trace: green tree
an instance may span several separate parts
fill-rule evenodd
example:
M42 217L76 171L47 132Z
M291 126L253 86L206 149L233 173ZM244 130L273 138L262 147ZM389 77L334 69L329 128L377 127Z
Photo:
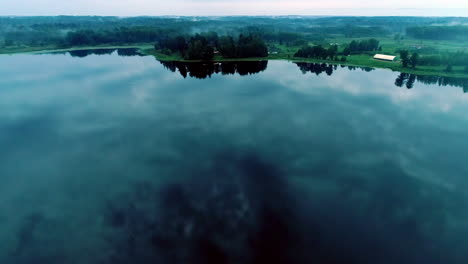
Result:
M453 68L451 64L448 64L445 70L447 72L452 72L453 70Z
M403 68L404 67L407 67L409 63L409 52L406 50L401 50L400 53L400 59L402 63Z
M236 45L233 38L230 36L224 36L219 39L219 51L223 57L228 58L235 58L237 55L237 50Z
M237 56L241 58L256 57L264 57L268 56L268 49L265 43L264 42L258 35L252 34L245 36L242 33L239 37L237 49Z
M339 48L335 45L332 45L328 48L327 53L328 57L331 59L332 59L336 56L338 49Z
M419 54L415 52L411 55L411 56L409 60L410 63L413 69L417 67L416 66L419 62Z
M187 50L184 57L187 59L192 60L210 60L213 58L214 54L214 50L212 46L208 45L208 42L205 37L198 34L195 35L195 36L190 39Z
M343 51L343 55L346 56L350 55L351 52L349 46L345 47Z
M13 46L14 43L13 40L9 39L5 39L4 41L4 45L8 47L9 46Z

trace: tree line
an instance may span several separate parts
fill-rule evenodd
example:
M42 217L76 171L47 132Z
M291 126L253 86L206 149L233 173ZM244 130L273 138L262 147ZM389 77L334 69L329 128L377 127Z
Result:
M318 46L306 46L299 49L294 55L294 57L309 58L319 59L328 60L326 59L333 60L338 60L337 56L338 52L338 46L332 44L329 48L325 48L320 45L316 45ZM342 59L344 58L343 56Z
M468 26L463 26L424 26L408 27L406 30L407 35L416 38L420 39L437 40L468 40Z
M468 74L468 54L466 54L462 51L451 53L432 55L426 55L422 56L415 52L411 53L407 50L400 50L400 59L403 67L410 67L415 68L419 65L424 66L445 66L445 72L452 72L454 66L464 67L464 72Z
M69 32L66 36L62 45L69 46L90 46L102 44L115 44L138 43L144 43L157 41L170 33L166 30L158 28L146 27L123 27L110 30L80 30Z
M154 48L166 54L170 54L177 53L185 59L192 60L212 60L216 52L225 58L239 58L262 57L268 56L268 49L265 43L261 37L252 33L247 35L241 34L236 38L229 36L223 36L219 37L217 33L213 32L208 32L206 33L196 34L192 36L185 36L181 35L172 37L168 37L156 43Z
M371 39L358 41L354 40L352 41L344 48L343 55L347 56L348 55L353 54L357 54L367 52L371 52L379 50L381 50L381 48L379 45L379 41L375 39Z
M326 59L345 62L348 55L353 54L358 54L366 52L371 52L381 50L381 48L379 45L379 41L375 39L370 39L368 40L363 40L359 41L353 40L350 44L346 45L342 52L339 52L337 45L331 45L327 48L322 47L321 45L313 46L305 46L300 49L295 53L294 57L310 58L328 60ZM343 56L340 59L336 56L341 55Z

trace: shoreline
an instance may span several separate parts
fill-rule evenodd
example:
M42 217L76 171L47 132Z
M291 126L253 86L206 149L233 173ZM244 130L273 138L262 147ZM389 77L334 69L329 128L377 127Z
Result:
M243 58L227 59L220 57L216 57L212 60L208 61L198 60L186 60L179 57L159 53L153 50L142 50L143 53L154 57L160 61L169 61L190 63L205 62L225 62L248 61L286 61L296 63L323 63L335 65L339 65L357 67L383 69L391 70L391 71L418 75L431 76L447 77L468 79L468 74L458 72L452 73L433 70L434 67L426 67L428 68L432 68L432 70L418 68L414 69L408 68L403 68L400 63L379 61L373 59L369 57L369 64L361 63L346 62L327 60L323 60L308 58L304 58L280 56L273 56L254 58Z
M396 72L428 76L434 76L458 78L464 78L468 79L468 73L452 72L439 71L440 67L434 66L420 66L415 69L407 68L403 68L400 63L379 61L373 59L369 56L354 55L349 58L357 58L361 61L359 63L353 62L346 62L327 60L281 56L276 54L258 58L240 58L228 59L218 56L209 61L197 60L186 60L177 56L171 55L167 55L160 53L153 49L151 44L145 43L140 44L118 45L88 46L84 47L56 48L51 47L43 48L27 48L9 51L0 49L0 55L31 54L36 54L62 52L98 49L111 49L134 48L138 49L143 55L152 56L157 60L162 61L170 61L191 63L200 62L225 62L248 61L286 61L296 63L325 63L335 65L339 65L355 67L364 67L382 69L387 69Z

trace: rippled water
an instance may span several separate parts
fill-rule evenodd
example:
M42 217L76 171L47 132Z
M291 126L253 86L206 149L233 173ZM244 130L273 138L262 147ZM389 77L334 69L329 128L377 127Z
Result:
M0 263L323 263L466 263L468 259L467 165L468 149L468 100L466 80L405 75L387 70L295 63L281 61L204 64L160 63L152 57L137 56L129 50L58 54L0 56Z

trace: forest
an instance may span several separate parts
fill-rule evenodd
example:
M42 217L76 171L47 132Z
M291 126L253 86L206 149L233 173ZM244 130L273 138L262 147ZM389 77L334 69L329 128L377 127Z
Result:
M219 37L217 33L213 32L207 32L209 33L196 34L192 36L183 36L169 37L158 41L155 45L155 49L169 55L173 53L177 53L186 60L212 60L216 52L225 58L241 58L264 57L268 56L268 49L262 38L255 34L251 33L247 35L240 34L238 37L234 38L231 36L223 36Z
M267 42L271 41L289 45L300 45L312 41L320 41L330 37L342 36L348 38L377 37L386 37L398 34L405 34L419 38L447 38L454 39L467 36L467 26L432 26L442 24L458 24L468 23L468 18L382 17L299 17L292 16L278 17L130 17L126 18L114 17L80 16L58 16L54 17L0 17L0 47L28 45L47 45L68 46L106 44L141 43L155 42L164 37L214 31L221 35L235 36L239 34L255 33Z
M430 26L408 27L406 30L407 35L418 39L439 40L468 40L468 26L464 25L464 26L458 25L460 26Z
M337 61L341 63L373 67L387 67L398 70L410 69L419 70L418 74L431 73L452 73L465 76L468 72L468 56L464 50L467 45L468 27L468 18L458 17L312 17L305 16L255 17L240 16L232 17L126 17L70 16L58 16L54 17L0 17L0 53L10 53L91 47L95 48L123 46L139 48L144 45L147 53L165 60L198 60L254 58ZM377 53L395 55L401 64L378 62L372 61L372 56ZM401 58L402 53L408 52L408 58Z

